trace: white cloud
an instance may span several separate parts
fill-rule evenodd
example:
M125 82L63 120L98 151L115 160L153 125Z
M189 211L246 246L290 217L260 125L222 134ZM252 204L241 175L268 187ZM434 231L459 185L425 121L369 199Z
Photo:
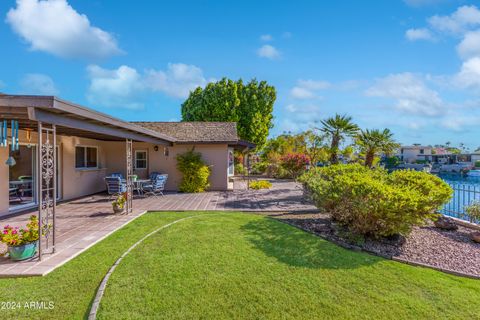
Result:
M477 126L480 120L479 116L464 116L459 115L455 116L450 116L444 119L440 122L440 126L446 129L459 132L465 132L467 127L473 126Z
M206 85L207 81L204 77L201 69L193 65L189 65L181 63L174 64L168 64L167 71L157 70L148 70L146 76L145 82L147 87L154 91L159 91L176 98L186 98L192 90L200 86L202 87Z
M290 92L291 96L296 99L309 99L318 98L317 91L329 88L331 85L330 83L325 81L307 80L299 79L296 86L293 87Z
M366 95L368 96L388 98L396 100L395 108L406 113L427 116L438 116L444 114L446 109L446 105L442 100L437 92L428 88L420 76L409 73L402 73L398 74L393 74L381 79L378 79L374 85L366 90Z
M464 62L459 73L454 77L454 81L459 87L464 88L468 88L473 89L478 92L480 92L480 57L474 57Z
M118 69L108 70L95 65L91 65L87 69L90 80L90 85L87 94L87 99L94 104L98 104L109 107L114 107L130 109L139 109L143 108L143 104L136 102L137 95L139 91L143 90L143 85L141 79L141 75L134 69L124 65L120 66Z
M480 25L480 10L476 6L472 5L473 6L463 6L458 8L455 12L448 16L443 16L435 15L428 19L428 22L432 28L440 32L445 32L449 33L458 34L465 32L470 28Z
M6 21L18 35L20 35L30 46L32 50L44 51L65 58L78 58L93 59L102 58L121 53L121 51L118 47L115 39L111 34L91 25L87 16L79 13L68 4L66 0L47 0L43 1L35 0L17 0L17 7L9 10L7 14Z
M263 34L265 35L261 35L260 38L261 41L270 42L268 41L273 41L273 39L272 35L268 34Z
M152 69L147 70L143 73L138 72L136 69L123 65L116 69L111 70L102 68L96 65L92 65L87 68L90 84L87 94L87 98L91 103L95 103L109 107L117 107L131 109L139 109L143 108L143 104L138 101L141 93L150 92L161 92L169 96L176 98L184 98L188 97L190 91L199 86L205 86L207 81L204 77L201 69L193 65L189 65L181 63L170 63L165 71Z
M434 37L431 32L431 31L425 28L421 28L417 29L411 28L413 29L408 29L405 34L405 37L409 40L411 41L424 40L434 41Z
M21 81L22 93L26 94L45 95L58 95L59 91L56 87L54 82L49 76L42 74L26 74Z
M257 51L258 56L265 58L271 59L273 59L271 60L280 58L281 53L274 47L270 45L262 45L264 46L260 47Z
M480 56L480 30L476 30L478 31L474 31L468 32L466 33L463 39L457 47L457 51L460 56L464 59L467 59L476 56Z

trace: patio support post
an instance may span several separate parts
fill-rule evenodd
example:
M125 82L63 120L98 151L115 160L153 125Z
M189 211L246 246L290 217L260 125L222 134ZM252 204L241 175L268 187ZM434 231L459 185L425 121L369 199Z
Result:
M128 214L132 212L133 210L133 185L132 177L133 173L132 144L132 140L130 139L126 139L126 187L127 191L126 208L126 213Z
M38 122L38 139L37 162L36 167L37 171L38 207L39 240L38 244L39 260L41 260L46 250L51 249L51 253L55 253L55 221L57 188L56 181L57 174L56 143L56 128L54 124L49 127L45 127L42 122Z

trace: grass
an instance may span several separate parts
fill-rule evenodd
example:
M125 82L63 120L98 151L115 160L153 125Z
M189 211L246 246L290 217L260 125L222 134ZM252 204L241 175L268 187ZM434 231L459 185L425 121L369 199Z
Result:
M31 310L0 311L5 317L56 318L79 319L86 315L98 284L108 268L123 251L146 233L181 217L199 215L167 228L149 238L122 261L111 278L100 307L99 319L176 318L238 318L317 318L379 318L383 319L422 318L453 318L474 319L480 314L480 282L441 273L433 270L410 266L362 253L349 251L295 228L269 218L250 214L230 213L203 214L187 212L183 213L150 213L136 220L64 266L43 278L0 280L0 301L55 301L54 310L32 312Z

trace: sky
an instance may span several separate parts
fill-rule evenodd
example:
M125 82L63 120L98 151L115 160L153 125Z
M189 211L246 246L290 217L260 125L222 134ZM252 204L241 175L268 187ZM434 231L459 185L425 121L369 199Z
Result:
M390 128L401 144L465 144L473 150L480 146L480 2L463 0L384 0L288 1L284 0L206 1L30 0L1 0L0 8L0 93L53 95L129 121L181 121L180 107L190 90L223 77L265 80L277 89L272 136L287 132L294 133L319 126L319 121L337 113L350 115L361 128Z

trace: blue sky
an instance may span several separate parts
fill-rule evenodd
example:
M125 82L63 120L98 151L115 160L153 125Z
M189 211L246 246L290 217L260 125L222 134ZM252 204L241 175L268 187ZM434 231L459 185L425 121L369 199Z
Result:
M180 121L180 105L192 88L223 77L266 80L277 88L274 135L287 131L297 132L315 126L319 120L340 113L348 113L362 128L391 128L401 143L442 144L449 140L454 144L464 143L473 149L479 146L480 100L480 10L473 1L452 0L288 1L145 1L139 2L104 0L87 1L73 0L5 0L0 3L0 55L0 91L9 93L52 94L128 120Z

